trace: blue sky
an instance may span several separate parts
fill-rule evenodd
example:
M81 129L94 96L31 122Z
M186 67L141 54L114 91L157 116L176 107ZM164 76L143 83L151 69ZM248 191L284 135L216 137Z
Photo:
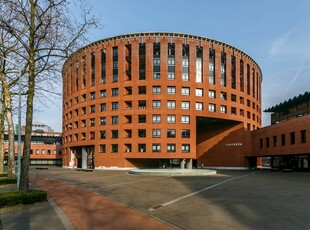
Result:
M262 69L263 75L262 107L264 109L310 90L310 13L310 0L261 0L257 1L241 0L158 0L154 1L144 0L89 0L88 3L93 6L94 14L100 18L102 26L99 30L93 30L88 33L89 42L121 34L152 31L179 32L199 35L219 40L232 45L242 50L253 58ZM38 120L51 126L57 131L61 131L62 116L61 111L62 104L60 98L40 112L34 113L34 120ZM262 125L267 125L269 120L264 117Z

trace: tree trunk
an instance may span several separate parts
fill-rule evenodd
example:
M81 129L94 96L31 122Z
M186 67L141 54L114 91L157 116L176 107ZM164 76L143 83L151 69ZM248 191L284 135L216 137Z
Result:
M24 147L21 168L21 175L20 180L19 191L24 192L28 192L29 188L29 170L30 162L31 140L32 129L33 115L33 104L35 92L35 47L34 43L35 37L35 11L36 3L32 0L30 0L30 17L29 40L29 61L28 59L29 67L28 92L27 97L26 123L24 139Z
M3 95L5 110L4 112L6 117L8 128L8 135L9 139L8 148L8 177L9 179L16 178L15 161L14 144L15 136L14 129L14 125L12 117L12 110L11 95L9 91L8 92L8 87L5 81L2 81L3 89Z
M0 124L0 173L4 173L4 164L3 166L4 160L4 118L5 118L4 114L4 110L5 106L4 105L4 101L2 97L2 104L1 102L2 109L1 107Z

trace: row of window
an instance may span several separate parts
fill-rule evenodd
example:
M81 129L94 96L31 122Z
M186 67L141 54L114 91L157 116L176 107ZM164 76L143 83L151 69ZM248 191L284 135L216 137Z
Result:
M161 144L157 143L153 143L151 147L151 152L153 152L157 153L162 152ZM176 152L176 147L177 145L173 143L166 145L166 151L169 152ZM119 151L119 145L117 144L111 144L110 147L110 152L114 153L118 153ZM181 147L181 151L185 153L191 152L190 151L190 144L182 144ZM99 152L101 153L105 153L107 152L107 148L106 144L100 144L99 147ZM141 152L147 152L146 145L147 144L138 144L138 151ZM132 144L125 144L125 148L121 151L126 152L132 152Z
M175 138L179 135L184 138L190 138L190 130L188 129L182 129L180 133L181 134L177 134L177 133L176 129L166 129L168 130L164 131L161 129L152 129L152 138L159 138L163 137L168 138ZM147 136L147 130L145 129L138 129L137 136L137 138L146 138ZM131 129L125 129L123 133L124 134L123 138L133 138L133 133ZM111 130L110 132L110 136L108 136L112 139L116 139L119 138L119 130ZM99 138L102 139L106 139L107 137L107 131L102 129L99 133ZM88 139L92 140L96 139L96 131L92 131L88 133ZM81 132L80 136L82 140L86 140L87 136L86 132ZM66 143L67 142L71 142L72 140L72 135L67 136L69 137L64 137ZM79 139L79 134L74 134L74 141L78 141ZM165 134L167 135L162 135L162 131L167 133Z
M43 155L47 154L45 155L52 155L50 154L56 155L57 154L57 150L47 150L47 151L44 149L41 150L41 151L38 149L37 149L34 151L36 155L41 155L39 154ZM30 154L34 154L33 151L33 149Z
M294 132L290 132L288 136L289 136L289 140L287 142L287 136L286 134L282 134L281 133L280 138L278 136L272 136L272 138L268 137L264 138L266 139L260 138L259 141L260 148L263 148L264 146L267 148L271 147L284 146L288 144L292 145L296 144L296 133ZM302 130L299 132L299 136L300 144L306 143L307 142L306 137L306 130ZM279 140L277 139L279 138Z

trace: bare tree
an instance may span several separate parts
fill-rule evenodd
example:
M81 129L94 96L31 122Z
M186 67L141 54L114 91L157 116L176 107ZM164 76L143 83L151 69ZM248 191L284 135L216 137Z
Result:
M81 0L79 1L81 19L76 20L70 15L69 0L8 0L0 2L0 11L5 13L10 16L9 20L0 13L0 27L9 32L20 43L23 48L24 52L20 52L19 56L23 61L25 73L28 79L27 85L28 89L27 96L26 122L20 184L19 191L27 192L29 187L28 180L29 175L30 155L32 126L34 102L36 85L48 78L59 78L61 75L61 67L64 59L69 56L71 52L80 46L79 42L85 42L84 36L88 30L98 25L97 19L92 15L89 7Z

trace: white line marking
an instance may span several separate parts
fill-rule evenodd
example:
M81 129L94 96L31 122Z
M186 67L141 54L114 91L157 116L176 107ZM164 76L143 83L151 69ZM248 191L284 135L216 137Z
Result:
M148 209L149 211L153 211L162 207L167 206L182 200L198 194L202 192L213 188L226 183L230 181L245 177L252 175L258 172L252 172L254 173L243 175L238 177L234 177L218 183L208 187L202 189L192 193L182 196L170 201L156 206Z

